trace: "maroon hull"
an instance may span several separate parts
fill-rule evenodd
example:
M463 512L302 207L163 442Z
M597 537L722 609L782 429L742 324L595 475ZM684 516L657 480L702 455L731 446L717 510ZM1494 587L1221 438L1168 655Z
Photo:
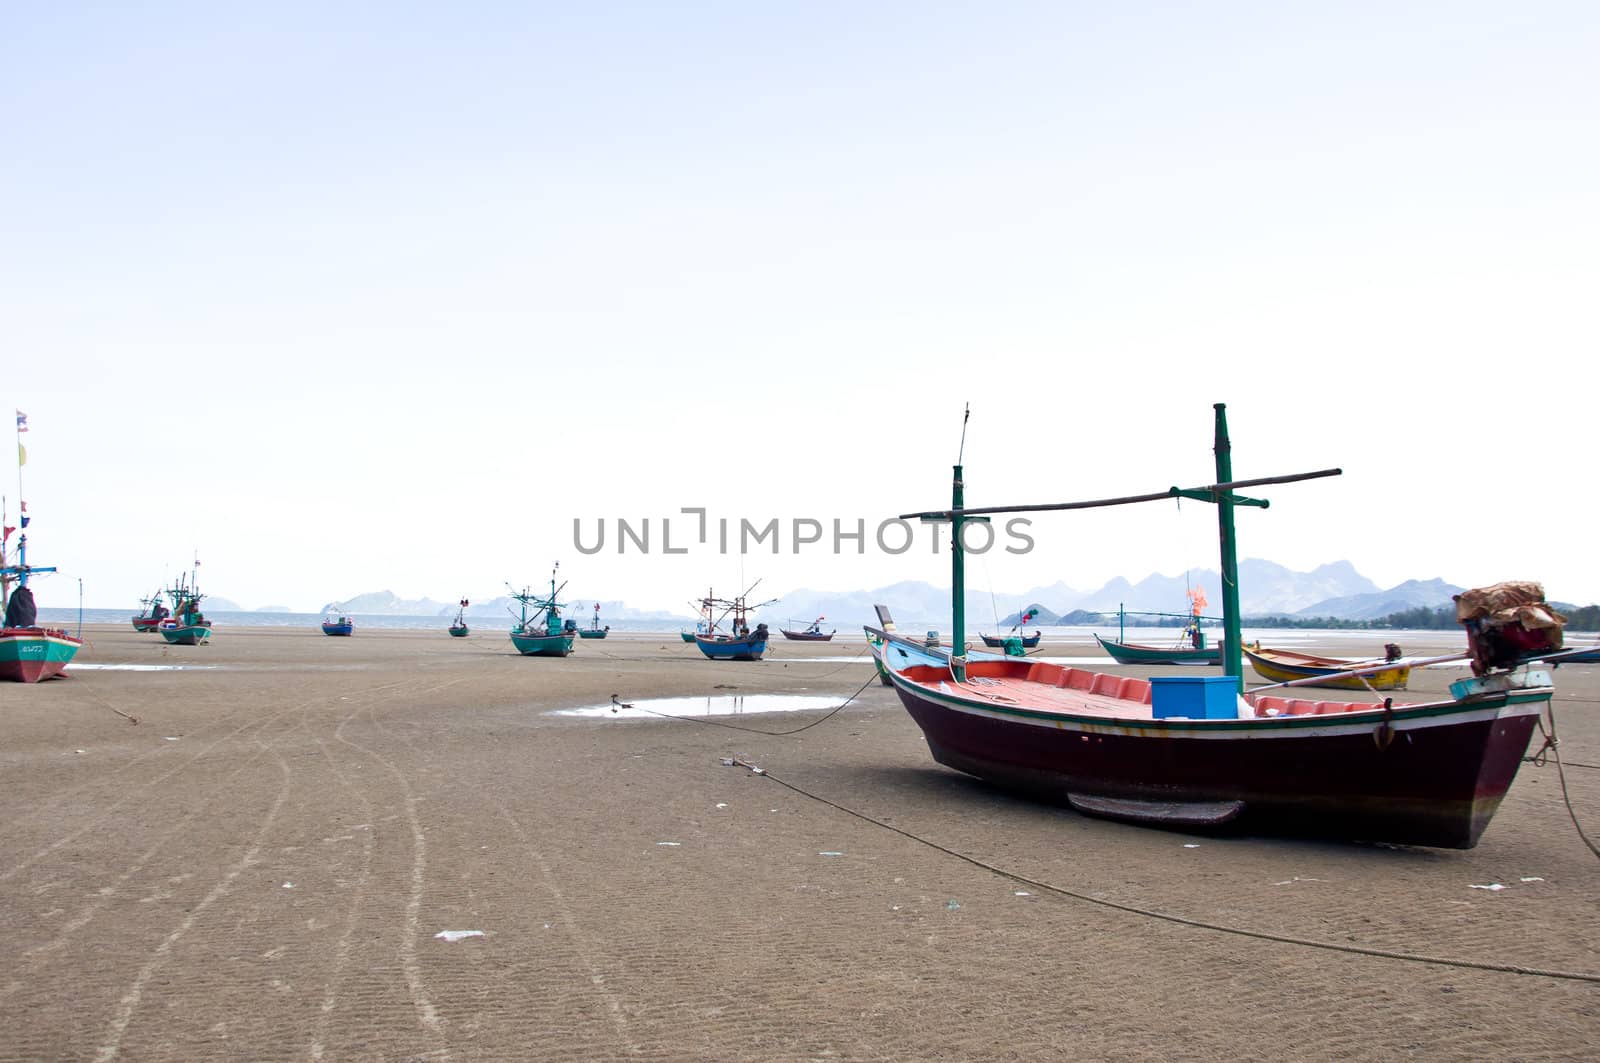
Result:
M829 641L833 638L834 632L820 633L796 632L780 628L781 633L786 639L800 641Z
M1064 720L1030 724L1025 717L965 711L936 700L897 674L895 686L938 762L1004 787L1062 803L1072 796L1111 797L1147 802L1244 802L1243 822L1268 831L1467 849L1476 843L1516 774L1543 701L1503 698L1469 708L1396 710L1391 717L1392 737L1382 749L1383 713L1361 713L1357 719L1310 718L1173 724L1164 721Z

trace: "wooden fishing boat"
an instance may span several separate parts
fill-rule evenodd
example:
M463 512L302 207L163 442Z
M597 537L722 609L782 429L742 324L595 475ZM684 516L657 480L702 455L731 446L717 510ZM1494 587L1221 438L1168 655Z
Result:
M781 634L787 639L798 641L824 642L831 641L837 629L823 632L820 627L820 623L827 618L818 617L802 630L780 629Z
M600 606L597 601L593 606L594 614L591 627L587 629L579 629L577 633L581 639L605 639L609 631L609 625L602 628L599 619Z
M141 607L140 612L130 619L134 630L144 633L155 633L158 629L161 621L167 617L168 613L162 601L159 590L154 596L140 599Z
M471 603L466 599L462 599L459 603L457 616L448 628L449 636L463 638L469 635L470 629L464 617L464 610Z
M161 622L158 631L166 642L177 645L197 645L208 640L212 632L212 625L200 610L200 603L204 597L197 589L198 563L196 559L193 577L188 580L180 578L178 585L167 590L167 594L174 603L173 614Z
M992 513L1105 506L1179 497L1217 504L1222 547L1226 675L1124 677L1042 662L929 648L877 628L884 666L905 708L922 730L935 761L1007 788L1070 805L1086 813L1146 824L1197 828L1231 823L1293 834L1460 848L1475 846L1514 778L1535 726L1553 693L1548 672L1474 650L1474 677L1452 684L1450 698L1401 705L1388 698L1350 703L1301 699L1288 692L1242 695L1233 506L1259 503L1234 493L1252 486L1338 475L1338 470L1234 481L1223 405L1216 405L1216 484L1120 499L969 510L963 506L963 469L956 465L950 510L902 516L952 522L954 648L964 644L962 523ZM1486 636L1466 620L1471 646Z
M82 646L82 640L62 630L30 625L17 627L7 626L0 628L0 681L31 683L64 675L64 670Z
M1319 656L1286 650L1264 648L1258 643L1242 646L1243 652L1258 675L1272 683L1297 682L1303 686L1357 690L1405 690L1409 679L1411 666L1393 661L1355 660ZM1369 670L1375 664L1388 665L1377 671Z
M1193 664L1214 665L1221 663L1221 649L1215 645L1198 649L1182 643L1166 647L1113 640L1094 634L1100 646L1120 664L1139 665Z
M1039 644L1042 637L1042 631L1037 630L1033 636L1013 635L1006 636L981 634L980 637L985 646L992 648L1004 648L1008 641L1016 640L1024 649L1036 648Z
M331 614L321 622L321 628L324 635L347 637L352 635L354 626L353 619L349 615Z
M64 670L82 646L82 639L62 630L38 626L37 608L29 581L33 575L56 572L54 566L32 566L27 563L28 528L32 519L23 503L18 528L7 525L7 514L0 512L0 680L31 683L64 675ZM26 415L17 411L17 433L27 431ZM20 531L14 552L10 547L11 535ZM19 494L22 448L18 444Z
M576 634L575 625L570 622L563 624L560 613L561 603L557 602L558 591L566 585L556 586L554 568L551 579L551 590L548 597L534 594L526 588L521 592L512 591L511 596L520 603L520 613L510 635L511 641L519 653L525 656L564 657L570 655Z
M1037 648L1042 637L1042 631L1037 630L1033 636L1027 636L1020 630L1037 615L1034 610L1029 609L1020 614L1019 620L1007 635L996 635L980 634L980 638L987 647L1006 650L1011 655L1020 656L1023 650Z
M765 623L759 623L753 631L747 623L747 612L776 603L775 599L753 605L748 604L748 594L761 581L757 580L745 593L733 599L717 599L710 591L702 603L709 613L721 606L722 613L708 625L712 634L695 634L694 641L706 658L717 660L759 661L766 651L770 631ZM725 634L718 630L722 620L730 620L730 630Z

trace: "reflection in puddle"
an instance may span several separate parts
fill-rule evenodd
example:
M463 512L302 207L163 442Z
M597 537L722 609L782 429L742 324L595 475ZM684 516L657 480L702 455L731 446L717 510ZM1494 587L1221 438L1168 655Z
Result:
M829 709L839 706L840 698L797 695L718 695L709 696L622 700L618 703L550 711L547 715L590 718L648 718L665 716L695 718L699 717Z

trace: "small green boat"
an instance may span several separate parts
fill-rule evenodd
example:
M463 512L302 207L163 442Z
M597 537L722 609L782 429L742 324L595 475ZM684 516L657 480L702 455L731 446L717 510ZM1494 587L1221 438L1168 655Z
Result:
M578 636L583 639L603 639L607 637L609 630L609 625L601 628L599 616L600 605L597 601L594 605L594 615L590 629L579 629Z
M213 627L200 610L200 603L204 596L197 590L197 573L198 563L196 559L194 576L187 580L180 578L179 584L166 592L174 603L173 614L167 619L162 621L157 629L167 643L178 645L197 645L208 640Z
M512 589L512 597L522 604L517 624L510 633L510 638L520 654L528 656L564 657L570 654L577 634L575 622L569 621L563 624L557 595L564 584L557 588L554 569L551 578L551 591L548 597L536 595L526 588L520 593Z
M1221 647L1206 642L1202 621L1221 619L1201 616L1201 609L1206 603L1203 590L1196 588L1188 592L1192 605L1191 614L1177 614L1138 612L1134 614L1171 619L1183 619L1189 622L1179 639L1167 646L1125 642L1126 616L1129 612L1119 606L1119 637L1115 640L1094 635L1100 646L1121 665L1175 665L1182 664L1221 665Z
M459 603L458 615L448 629L449 636L463 638L469 635L470 629L464 618L464 610L470 604L467 599L461 599Z

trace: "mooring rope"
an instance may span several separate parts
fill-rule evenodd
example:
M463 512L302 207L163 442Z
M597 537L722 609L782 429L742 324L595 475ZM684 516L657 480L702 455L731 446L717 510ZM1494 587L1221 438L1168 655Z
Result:
M1422 964L1535 976L1600 984L1600 974L1547 969L1408 953L1322 941L1204 921L1105 899L1022 875L958 851L833 801L773 775L768 771L735 757L725 758L724 763L743 767L757 775L774 781L798 794L1004 878L1077 900L1138 916L1241 937L1330 951Z
M1559 754L1559 739L1556 733L1556 724L1554 716L1554 699L1546 703L1549 719L1549 731L1545 730L1543 717L1536 718L1540 731L1544 738L1541 748L1530 757L1524 758L1539 766L1544 765L1547 755L1555 759L1563 799L1571 821L1580 838L1596 857L1600 859L1600 850L1584 831L1579 821L1571 801L1564 773L1564 767Z

